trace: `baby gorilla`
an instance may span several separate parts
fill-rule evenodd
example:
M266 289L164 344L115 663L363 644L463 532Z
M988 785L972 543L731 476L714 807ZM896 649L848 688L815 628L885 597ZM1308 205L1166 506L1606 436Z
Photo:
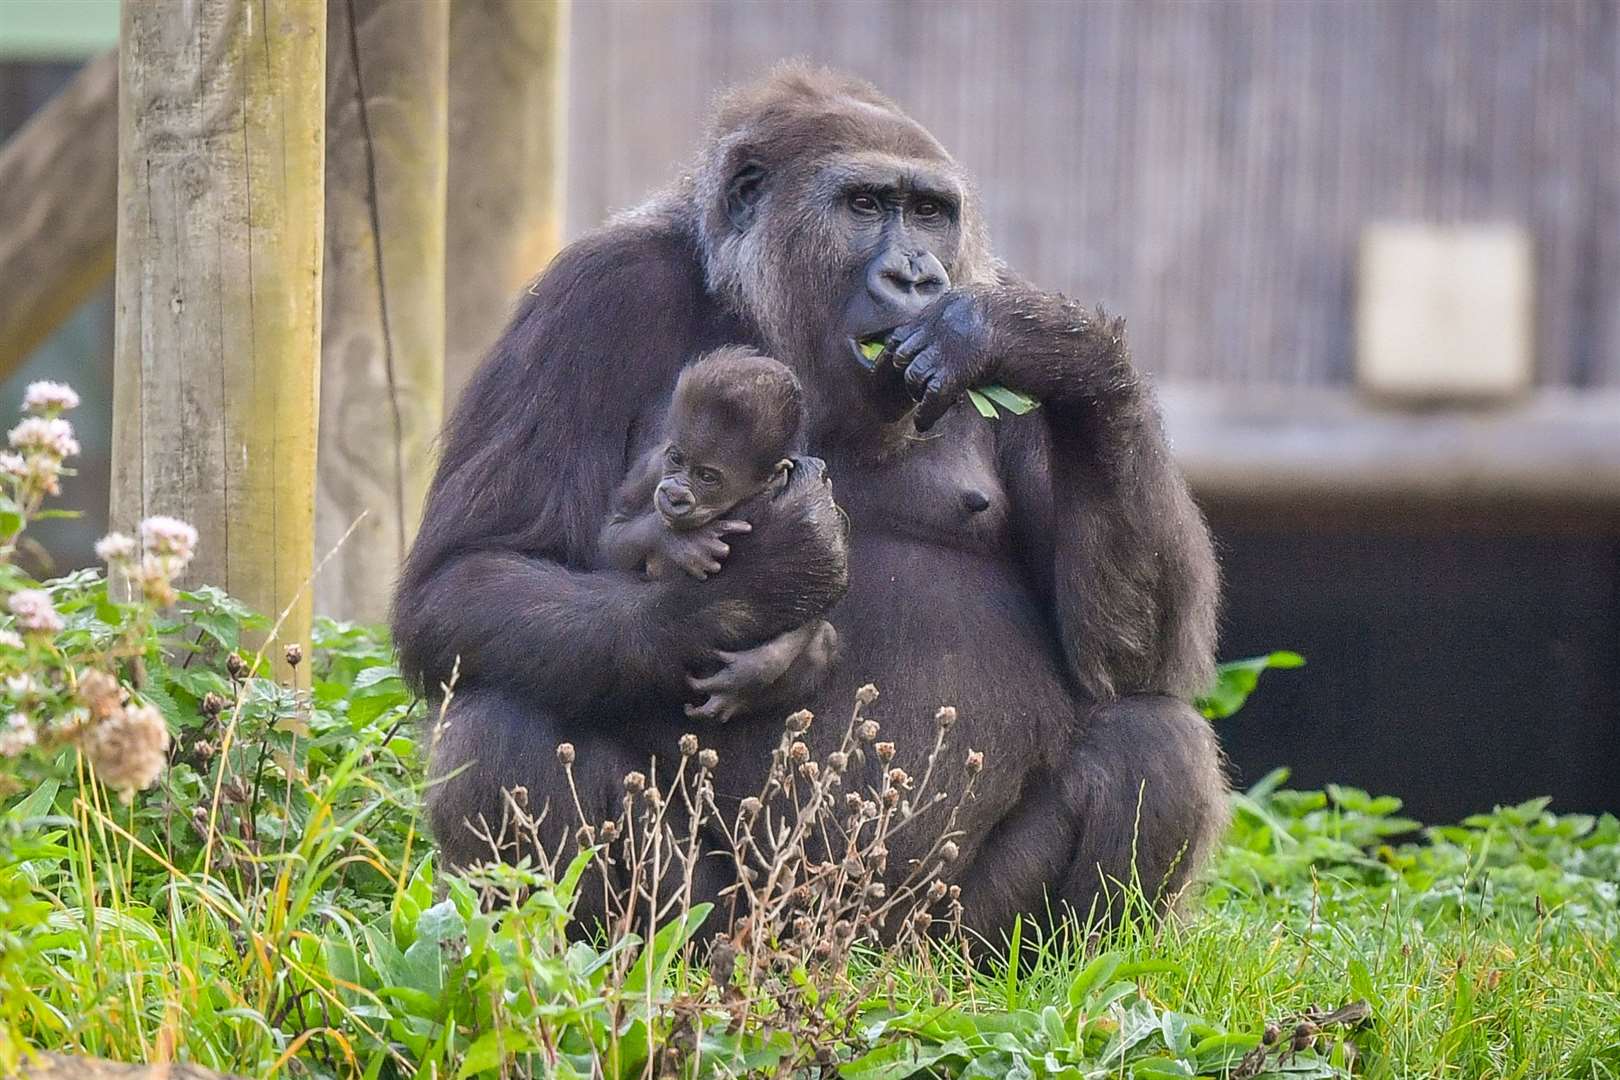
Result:
M701 581L719 570L730 549L725 537L751 531L749 523L721 517L743 501L783 481L804 438L805 410L802 388L793 373L781 363L744 347L726 347L707 354L680 373L666 420L665 439L638 462L619 489L598 541L603 560L617 569L641 571L656 579L678 567Z

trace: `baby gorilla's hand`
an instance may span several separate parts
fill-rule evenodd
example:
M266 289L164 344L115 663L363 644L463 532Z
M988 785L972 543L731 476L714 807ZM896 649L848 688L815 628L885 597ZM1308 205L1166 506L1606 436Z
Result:
M717 520L692 530L682 531L667 530L659 553L670 563L679 567L698 580L705 580L709 575L719 572L723 561L730 554L730 547L724 538L733 534L744 534L751 531L753 525L741 520Z

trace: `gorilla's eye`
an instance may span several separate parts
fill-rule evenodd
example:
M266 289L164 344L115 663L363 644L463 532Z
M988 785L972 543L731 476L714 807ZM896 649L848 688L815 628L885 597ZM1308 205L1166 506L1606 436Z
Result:
M881 212L882 208L878 199L870 193L858 192L850 196L849 204L852 210L861 215L875 215Z
M718 486L721 482L722 478L719 472L713 468L701 467L693 471L695 478L701 483L708 486Z
M669 449L666 456L668 463L672 466L679 468L685 464L684 458L678 449L672 446Z
M939 202L931 200L924 200L917 203L913 211L914 215L918 218L927 221L937 220L943 213L943 209Z

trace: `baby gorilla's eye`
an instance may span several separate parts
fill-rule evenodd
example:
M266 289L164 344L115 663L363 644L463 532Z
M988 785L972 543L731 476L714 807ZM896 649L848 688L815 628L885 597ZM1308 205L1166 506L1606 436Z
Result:
M666 459L669 464L678 468L685 464L683 455L675 448L671 446L666 455Z
M878 199L869 193L859 192L852 195L849 200L849 204L852 210L861 215L875 215L881 212L882 207Z
M723 476L716 470L705 466L694 470L694 476L700 483L710 486L718 486L721 482Z

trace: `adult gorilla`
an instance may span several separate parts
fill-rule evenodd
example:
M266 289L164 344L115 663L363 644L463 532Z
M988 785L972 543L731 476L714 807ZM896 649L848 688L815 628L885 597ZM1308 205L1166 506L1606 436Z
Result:
M461 666L447 724L432 753L431 826L453 864L489 856L466 822L500 819L499 788L519 785L574 817L553 756L559 740L576 743L585 811L598 820L616 814L620 778L692 728L721 753L720 800L755 791L786 711L802 704L829 718L846 716L856 687L872 681L884 692L875 714L903 752L925 753L938 704L957 706L956 745L988 752L953 868L971 925L991 935L1052 900L1089 908L1102 877L1130 879L1175 890L1202 861L1223 820L1225 787L1213 733L1186 701L1211 675L1217 577L1207 530L1169 456L1150 394L1128 360L1119 325L1014 278L991 256L976 194L940 144L865 81L791 65L722 100L692 173L561 253L534 286L447 425L438 472L396 597L394 627L403 669L430 692ZM709 582L651 581L594 567L596 535L617 482L656 438L677 372L700 353L726 343L751 344L792 366L810 401L810 450L825 459L849 519L848 595L830 612L842 649L808 648L773 685L751 686L743 660L726 701L740 717L722 725L685 719L689 673L737 644L736 612L751 609L756 642L800 624L842 590L826 567L801 568L804 532L759 523ZM968 387L997 381L1039 397L1044 408L992 423L955 404ZM927 828L896 837L891 868L921 854ZM873 371L855 345L876 336L889 343ZM959 753L943 778L946 791L965 780ZM841 719L814 727L824 745L843 732Z

